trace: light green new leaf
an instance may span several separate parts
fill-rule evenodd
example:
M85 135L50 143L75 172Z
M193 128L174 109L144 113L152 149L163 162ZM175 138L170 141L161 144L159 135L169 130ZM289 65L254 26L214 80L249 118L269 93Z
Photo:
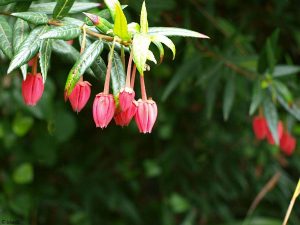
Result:
M223 117L225 121L227 121L229 117L234 101L235 93L235 77L232 73L226 83L224 92L223 105Z
M103 49L103 41L101 40L97 40L99 41L96 41L87 48L77 61L71 70L68 76L68 78L65 86L65 90L69 96L76 84L79 80L80 78L85 72L95 61Z
M48 28L48 26L40 26L38 27L37 27L33 30L22 44L18 52L13 58L10 64L8 69L8 73L21 66L28 62L28 61L36 55L39 49L41 42L40 35L42 35Z
M75 1L76 0L57 0L57 3L53 11L53 18L58 19L60 19L67 15L69 11L72 7Z
M121 5L119 1L117 0L104 0L104 1L110 12L111 16L113 19L114 21L115 19L116 13L116 9L117 5L121 7Z
M251 104L250 103L249 115L251 115L252 116L255 112L262 102L263 98L263 89L262 89L260 80L256 82L253 88Z
M46 14L38 12L21 12L19 13L12 13L11 15L22 19L30 23L37 25L43 25L48 23L48 18Z
M189 30L187 29L171 27L149 27L148 33L154 35L156 34L168 36L179 36L186 37L203 38L209 38L209 37L205 35L198 32Z
M51 28L48 32L45 33L39 38L44 39L48 38L57 39L70 40L76 38L81 34L81 30L79 26L70 24L72 25L68 25Z
M10 59L12 58L13 54L13 50L11 40L12 42L12 30L10 26L6 20L3 16L0 16L0 48L6 56Z
M151 40L149 36L144 34L136 34L133 39L132 45L133 51L133 59L140 74L143 75L147 58L147 55L150 43L151 43Z
M276 108L274 104L270 98L269 97L265 99L263 103L264 113L269 128L276 144L278 145L279 143L278 130L278 116Z
M155 44L159 51L160 57L160 63L162 63L164 56L164 48L162 44L160 42L156 41L152 41L153 44Z
M44 84L45 82L47 77L47 73L49 68L51 55L52 49L52 40L50 39L46 39L42 41L39 53L39 61L42 75L43 79Z
M151 61L156 64L157 64L157 62L154 55L152 51L148 50L147 56L147 60Z
M114 96L117 96L122 88L124 88L125 84L125 72L121 58L117 52L115 50L114 53L112 61L112 67L111 74L112 88Z
M152 36L151 37L151 41L155 41L160 42L164 44L169 48L170 48L173 54L173 59L175 58L176 52L176 48L173 42L167 37L163 35L159 35L157 34Z
M115 17L114 26L113 30L115 35L119 36L121 39L125 40L129 40L130 38L130 36L128 32L128 27L126 18L120 5L118 3L115 8Z
M147 13L145 1L144 1L142 6L140 20L140 27L141 33L146 33L144 34L148 33L148 26Z

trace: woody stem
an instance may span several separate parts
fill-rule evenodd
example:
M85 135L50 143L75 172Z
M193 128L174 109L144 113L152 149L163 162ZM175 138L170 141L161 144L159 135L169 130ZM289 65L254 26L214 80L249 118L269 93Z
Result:
M130 57L129 58L127 70L126 83L126 87L130 87L130 81L131 71L132 65L132 61L133 55L131 50L130 55Z
M113 54L114 54L115 41L114 40L109 54L109 59L107 68L105 81L103 93L107 95L109 92L110 77L112 65Z
M136 65L134 64L132 72L131 80L131 84L130 85L133 90L134 87L135 80L136 70Z
M140 82L141 88L142 100L145 101L147 100L146 88L145 87L144 76L142 75L140 75Z

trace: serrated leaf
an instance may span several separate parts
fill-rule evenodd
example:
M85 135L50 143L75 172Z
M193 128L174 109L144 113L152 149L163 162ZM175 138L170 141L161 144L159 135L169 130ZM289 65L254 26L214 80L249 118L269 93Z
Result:
M36 55L39 49L41 41L42 40L38 38L48 29L48 26L41 26L37 27L33 30L22 44L18 52L13 58L10 64L8 69L8 73L9 73L15 69L23 65Z
M76 84L79 80L80 78L85 72L94 62L101 53L103 49L103 41L101 40L97 40L86 49L77 61L71 70L68 76L68 78L65 86L65 90L66 90L68 95L71 93Z
M37 25L43 25L48 23L48 18L46 14L38 12L21 12L19 13L12 13L11 15L24 20L30 23Z
M156 64L157 64L157 62L154 55L152 51L148 50L147 55L147 60L151 61Z
M167 37L163 35L159 35L157 34L152 36L151 37L151 41L153 41L160 42L164 44L169 48L170 48L173 54L173 59L175 58L176 52L176 48L173 42Z
M112 19L115 20L116 13L116 9L117 5L121 6L119 1L117 0L104 0L104 1L110 12Z
M100 6L101 5L100 3L80 2L75 2L68 13L71 14L87 11ZM50 2L48 3L44 3L34 4L30 6L29 11L34 12L39 12L47 14L52 14L57 3L55 2Z
M3 16L0 16L0 48L6 56L10 59L11 59L13 55L12 40L12 30L10 26L6 20Z
M43 34L40 38L43 39L50 38L54 39L58 39L69 40L77 38L81 33L81 30L79 26L75 25L64 25L66 26L61 26L52 28L47 32Z
M279 65L275 67L274 70L273 76L275 77L279 77L284 76L292 75L296 74L300 72L300 66L290 65Z
M136 34L133 39L132 45L133 51L133 59L140 74L143 75L146 62L147 58L147 54L151 40L149 36L144 34Z
M169 36L179 36L186 37L203 38L209 38L209 37L205 35L198 32L186 29L173 27L149 27L148 33L152 35L156 35L156 34L160 35Z
M160 63L162 63L164 56L164 48L162 44L160 42L156 41L152 41L153 44L155 44L159 51L160 57Z
M267 121L268 126L270 130L276 144L278 145L279 144L278 129L277 131L278 121L278 116L276 108L274 104L271 99L272 98L265 98L264 103L263 101L264 115Z
M47 77L47 73L49 68L51 55L52 49L52 41L51 39L47 39L42 41L39 53L39 59L41 71L43 79L44 84L45 82Z
M234 101L235 93L235 81L233 73L230 78L227 80L224 92L223 107L223 117L225 121L227 121L229 117Z
M253 115L262 102L263 98L263 89L261 87L260 81L257 81L254 86L253 89L252 93L252 97L251 104L249 110L249 115Z
M72 7L75 1L76 0L57 0L57 3L53 11L53 18L58 19L60 19L67 15L69 11Z
M142 5L140 20L140 27L141 33L146 33L144 34L148 33L148 26L147 13L145 1L144 1Z
M114 50L114 55L112 61L111 79L112 83L112 88L114 96L117 96L119 93L121 88L124 88L125 84L125 72L121 58L117 52L115 51Z
M128 32L128 28L127 21L120 4L116 4L115 9L115 15L114 26L113 30L115 35L119 36L121 39L125 40L129 40L130 38L130 36Z

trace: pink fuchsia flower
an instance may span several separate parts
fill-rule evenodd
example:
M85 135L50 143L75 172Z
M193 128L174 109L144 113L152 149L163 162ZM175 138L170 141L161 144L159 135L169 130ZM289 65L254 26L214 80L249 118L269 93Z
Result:
M139 104L135 101L133 101L132 100L131 105L126 111L122 111L114 116L115 123L120 126L128 126L132 119L135 115L137 110L137 105Z
M283 134L280 140L280 148L282 151L284 153L289 156L292 155L295 149L296 145L296 139L291 135L287 132L283 132Z
M278 124L277 128L277 132L279 140L280 140L283 134L283 125L282 121L279 121ZM267 139L269 143L269 144L274 145L275 143L274 139L270 130L268 128L267 133Z
M121 110L122 111L126 111L130 106L131 108L132 104L133 99L134 101L135 93L133 89L129 87L122 88L119 94L119 102Z
M266 119L262 116L257 116L253 118L252 124L253 130L257 140L264 140L262 139L266 138L268 129L267 124L267 123Z
M29 74L27 75L25 80L22 81L22 93L25 104L30 106L34 106L39 101L42 96L44 90L44 86L43 79L40 73L38 73L35 75Z
M143 100L139 99L138 102L137 111L135 115L135 120L139 130L142 133L151 133L153 127L157 118L157 116L158 112L156 103L152 100Z
M96 125L96 127L106 128L112 119L114 115L115 109L115 104L114 99L112 94L104 94L103 92L96 95L93 105L93 118Z
M72 107L75 112L79 112L83 109L87 102L90 96L91 92L91 87L90 89L91 84L89 82L85 81L79 81L76 85L68 98L69 98L70 102Z

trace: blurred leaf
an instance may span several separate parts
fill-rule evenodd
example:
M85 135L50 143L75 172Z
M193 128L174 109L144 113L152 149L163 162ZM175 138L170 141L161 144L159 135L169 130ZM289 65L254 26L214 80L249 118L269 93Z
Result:
M69 112L61 109L58 111L57 111L54 117L54 130L53 134L56 139L60 142L65 142L69 140L76 130L76 120L73 115Z
M278 129L277 131L278 125L278 117L276 108L274 104L270 98L265 98L263 104L264 111L264 115L267 121L268 126L270 130L276 144L277 145L279 144Z
M196 219L197 214L195 209L192 209L187 215L184 220L181 224L182 225L192 225L196 223L196 221L197 217Z
M64 25L66 26L61 26L52 28L48 31L43 34L40 38L40 39L44 39L48 38L57 39L69 40L77 38L81 33L81 28L75 25Z
M161 169L160 167L155 161L151 160L145 160L144 162L144 166L146 174L146 176L151 178L152 177L156 177L160 175L161 173Z
M10 59L11 59L13 55L12 42L12 30L10 26L6 20L4 16L0 16L0 50L2 50L5 55Z
M285 84L277 80L275 80L274 79L273 84L276 90L280 95L284 97L285 100L289 103L293 101L293 99L292 94Z
M23 163L16 168L13 173L13 180L18 184L24 184L31 183L33 179L33 168L31 164L29 163Z
M252 94L251 106L250 104L249 115L251 115L252 116L256 111L258 107L259 107L262 102L263 98L263 89L262 89L260 80L259 80L254 84Z
M45 83L47 76L48 70L50 65L50 61L52 50L52 40L50 39L46 39L42 41L39 53L39 59L41 71L43 79L44 84Z
M273 76L275 77L279 77L283 76L292 75L300 72L300 66L288 65L279 65L275 67L274 70Z
M172 209L175 213L181 213L185 212L190 209L190 205L189 203L184 197L177 193L173 193L170 197L169 202Z
M143 75L147 58L147 54L149 47L151 41L149 36L148 35L140 34L135 34L133 40L132 46L133 54L133 59L140 74Z
M23 115L18 114L15 118L12 125L12 128L15 134L21 137L27 134L28 132L31 128L34 122L34 121L32 117L25 116L21 116Z
M151 35L156 35L173 36L191 37L200 38L209 38L209 37L200 33L193 31L185 29L180 28L168 27L149 27L149 32L147 32Z
M44 25L48 23L48 18L46 14L38 12L21 12L19 13L12 13L11 15L24 20L30 23L37 25Z
M299 121L300 121L300 108L298 107L294 104L291 105L284 100L285 99L280 96L277 96L277 99L280 104L284 107L287 112L288 112L293 116Z
M12 3L21 2L28 2L32 0L0 0L0 6L5 5Z
M130 36L128 32L128 28L127 21L120 4L116 4L115 7L115 15L114 26L113 30L115 35L119 36L122 40L126 40L125 41L130 39Z
M112 58L112 63L111 78L112 88L114 96L117 96L122 88L125 87L125 71L122 62L121 58L117 52L115 51L114 50L113 60Z
M225 87L224 93L223 106L223 117L225 121L227 121L229 117L234 101L235 95L235 77L232 73L231 75L227 80Z
M53 11L53 18L58 19L60 19L67 15L69 11L72 7L75 1L76 0L57 0L57 3Z
M269 40L267 40L267 43L266 48L269 67L269 71L272 75L273 74L274 68L276 63L274 51L273 53L273 46L271 45L271 41Z

